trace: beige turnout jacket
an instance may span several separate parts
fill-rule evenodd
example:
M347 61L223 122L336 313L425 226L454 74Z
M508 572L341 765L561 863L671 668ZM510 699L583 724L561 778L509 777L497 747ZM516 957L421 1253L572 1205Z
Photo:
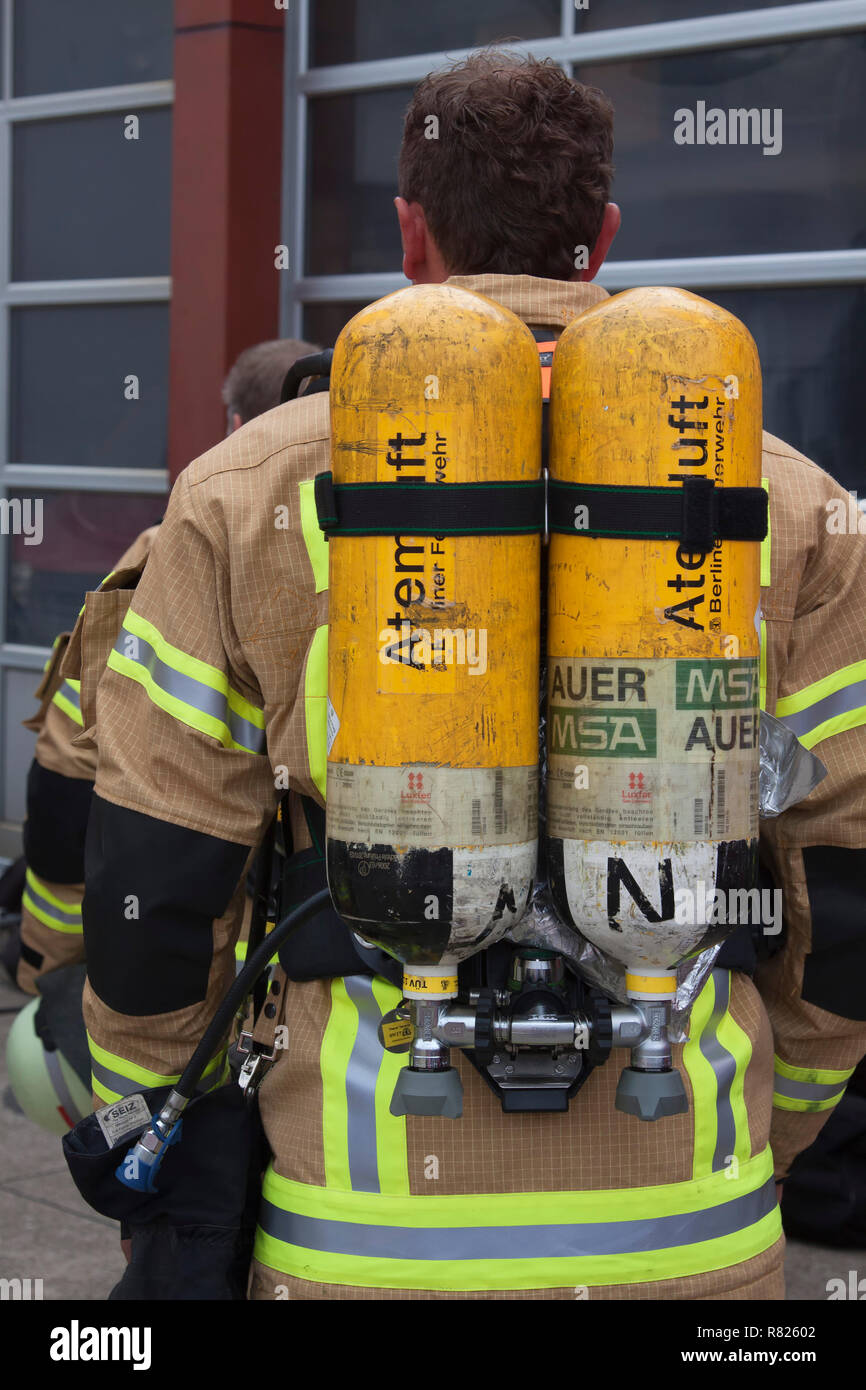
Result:
M327 622L327 591L316 583L300 521L299 485L330 465L328 398L324 392L279 407L253 421L192 463L179 478L141 581L133 592L128 574L89 597L64 669L82 674L83 742L98 742L97 798L113 807L254 851L284 786L322 802L308 764L304 699L306 664L316 626ZM787 936L784 949L752 979L734 971L728 1008L736 1029L744 1121L737 1140L744 1161L772 1146L779 1177L814 1138L833 1108L824 1073L848 1074L866 1050L866 1012L855 1022L802 1000L804 965L811 951L833 949L815 941L803 856L808 846L866 849L866 716L820 722L815 747L830 773L806 801L761 827L764 851L784 896ZM698 1170L694 1112L646 1125L614 1110L614 1095L624 1052L594 1071L566 1114L506 1115L474 1069L455 1052L465 1091L461 1121L410 1116L405 1122L405 1178L408 1194L605 1193L690 1182ZM828 692L849 690L866 655L866 570L864 537L827 531L827 501L848 497L824 472L778 439L764 435L764 470L771 500L771 572L761 594L766 628L766 709L794 701L802 718ZM177 1075L232 977L243 899L242 875L230 903L210 926L212 952L199 995L173 1008L122 1007L124 956L102 943L85 997L85 1018L94 1046L97 1103L121 1091L122 1075ZM285 990L289 1044L262 1086L261 1107L276 1174L290 1182L322 1187L334 1180L333 1137L323 1116L334 1084L322 1043L336 1007L333 982L321 979ZM249 752L235 722L227 735L191 725L141 680L105 662L130 599L130 628L171 666L210 686L222 672L236 717L260 722L266 752ZM780 1235L762 1251L726 1266L662 1279L645 1270L633 1279L591 1285L589 1298L774 1298L782 1295ZM276 1269L257 1259L250 1296L266 1299L483 1297L575 1298L574 1286L459 1292L364 1285ZM595 285L483 275L451 281L489 296L553 335L605 294ZM774 1105L774 1053L784 1082L810 1073L823 1109ZM117 883L147 896L147 870L130 859ZM691 1101L694 1082L680 1046L673 1049ZM294 814L295 846L310 843L298 814ZM153 962L155 977L176 968L169 957ZM288 510L290 526L274 525Z

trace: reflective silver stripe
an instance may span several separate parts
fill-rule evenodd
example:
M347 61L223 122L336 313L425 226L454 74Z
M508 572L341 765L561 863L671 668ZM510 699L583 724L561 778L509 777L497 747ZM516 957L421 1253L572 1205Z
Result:
M339 1255L408 1260L550 1259L589 1256L646 1253L730 1236L758 1222L776 1208L775 1183L771 1177L760 1189L711 1208L689 1213L630 1221L569 1224L454 1227L397 1227L344 1222L311 1217L283 1211L264 1198L258 1221L265 1233L284 1242L307 1249Z
M779 716L788 728L798 736L802 737L831 718L866 706L866 679L843 687L799 711Z
M716 1081L716 1106L717 1120L716 1143L711 1167L713 1172L726 1168L726 1158L735 1153L736 1137L736 1128L731 1099L731 1087L736 1076L736 1059L721 1043L717 1035L718 1025L728 1009L730 994L730 971L716 968L712 973L714 985L714 1007L702 1033L699 1046L702 1054L712 1067Z
M847 1081L831 1083L814 1083L794 1080L775 1072L774 1077L774 1093L795 1100L802 1100L810 1102L842 1097L847 1085Z
M200 681L177 670L161 660L152 646L142 637L123 626L113 647L117 655L144 668L157 686L167 694L226 725L235 741L251 752L262 752L265 746L265 731L253 724L231 708L225 694ZM130 638L133 642L132 650L139 654L134 656L130 654Z
M352 1189L358 1191L379 1192L375 1088L384 1052L378 1038L378 1029L382 1015L373 994L371 977L357 975L344 977L345 992L358 1011L358 1028L346 1071L346 1085L349 1169Z
M26 880L26 884L22 898L29 898L47 916L51 918L59 924L59 928L68 932L83 932L82 907L61 908L44 897L35 887L33 881L35 877L31 871Z
M55 699L57 694L62 694L63 697L80 712L80 689L76 690L67 679L64 679L59 689L55 694Z
M129 1078L107 1067L96 1059L91 1052L91 1067L93 1078L109 1090L121 1097L129 1096L150 1088L147 1083ZM196 1089L198 1094L203 1094L212 1089L220 1082L224 1069L224 1063L214 1068L213 1072L202 1078ZM179 1077L174 1077L158 1083L152 1083L153 1088L172 1085Z
M83 1117L68 1088L56 1051L44 1049L44 1057L49 1077L60 1106L73 1126L79 1122Z

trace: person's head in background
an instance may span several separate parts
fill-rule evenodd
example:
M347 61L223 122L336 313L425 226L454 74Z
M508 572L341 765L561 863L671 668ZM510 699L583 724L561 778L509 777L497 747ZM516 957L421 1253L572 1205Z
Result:
M450 275L523 274L562 280L591 280L600 268L621 221L618 207L608 201L613 171L613 107L603 92L570 79L551 59L541 61L493 48L475 54L452 67L428 75L415 90L406 115L398 169L399 197L395 200L404 251L403 272L414 283L440 283Z
M227 435L258 416L279 405L282 383L290 367L300 358L319 351L318 347L301 340L280 339L261 342L242 351L227 375L223 388L222 397L227 409Z

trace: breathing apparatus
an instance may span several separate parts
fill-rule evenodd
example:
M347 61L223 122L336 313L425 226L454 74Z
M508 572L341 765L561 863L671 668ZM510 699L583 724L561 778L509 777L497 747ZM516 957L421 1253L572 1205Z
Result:
M550 385L549 481L542 467L542 384L537 341L519 318L484 296L446 284L404 289L364 309L343 329L334 350L330 384L332 470L315 479L319 521L330 542L327 821L327 878L336 910L364 944L374 944L403 963L403 1001L381 1024L382 1046L408 1054L391 1103L392 1114L461 1115L462 1089L449 1049L464 1048L509 1109L559 1109L613 1046L631 1049L617 1092L616 1107L647 1121L684 1111L688 1101L671 1053L671 1013L679 965L732 932L731 917L718 927L700 904L753 887L757 870L758 794L759 543L767 531L767 497L760 486L761 402L758 355L747 329L724 310L682 290L640 288L604 301L568 324L555 348ZM522 922L539 876L546 878L558 916L625 969L627 1003L614 1002L565 978L560 957L524 941L498 979L472 985L472 967L501 954L500 942ZM542 602L547 609L546 803L538 868L538 691ZM544 593L541 556L546 507L549 536Z

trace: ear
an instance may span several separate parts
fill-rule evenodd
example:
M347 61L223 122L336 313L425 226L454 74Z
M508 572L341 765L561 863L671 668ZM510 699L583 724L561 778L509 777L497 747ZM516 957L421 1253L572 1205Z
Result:
M592 281L601 268L621 224L621 213L619 207L614 203L606 204L602 225L587 266L578 276L579 281Z
M242 427L243 422L239 413L236 411L231 414L231 432L235 432Z
M394 199L400 230L403 253L402 267L404 275L414 284L442 283L449 275L435 242L430 233L423 208L417 203L410 203L398 196Z

